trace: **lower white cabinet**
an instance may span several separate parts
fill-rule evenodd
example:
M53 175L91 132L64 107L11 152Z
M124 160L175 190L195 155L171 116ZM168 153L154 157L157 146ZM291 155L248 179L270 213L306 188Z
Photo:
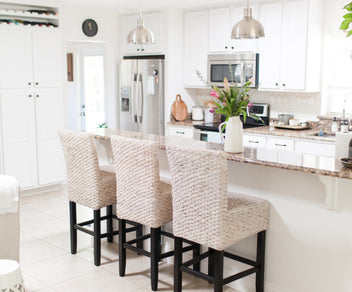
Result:
M64 180L64 166L63 157L57 133L57 129L62 127L62 119L61 88L42 88L34 91L25 89L2 90L0 93L1 135L2 160L3 164L2 167L4 175L12 175L18 179L22 188L26 189L61 182Z
M171 136L178 136L190 138L193 138L194 134L194 132L193 127L181 126L173 126L169 125L168 128L168 135Z
M270 149L275 150L279 150L294 151L294 140L289 138L267 137L267 148Z
M243 137L243 143L245 147L260 148L265 148L266 146L266 137L261 135L256 135L244 134Z

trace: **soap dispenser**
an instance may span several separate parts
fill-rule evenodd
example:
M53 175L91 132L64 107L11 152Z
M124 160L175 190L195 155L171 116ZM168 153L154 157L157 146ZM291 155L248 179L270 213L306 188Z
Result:
M338 130L337 119L335 116L331 125L331 131L332 133L336 133Z

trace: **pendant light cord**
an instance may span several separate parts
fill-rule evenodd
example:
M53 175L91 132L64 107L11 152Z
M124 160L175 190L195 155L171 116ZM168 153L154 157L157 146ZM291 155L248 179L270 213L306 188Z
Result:
M249 0L247 0L247 9L251 8L250 7L250 5Z
M141 4L141 0L138 1L139 7L139 18L142 19L142 13Z

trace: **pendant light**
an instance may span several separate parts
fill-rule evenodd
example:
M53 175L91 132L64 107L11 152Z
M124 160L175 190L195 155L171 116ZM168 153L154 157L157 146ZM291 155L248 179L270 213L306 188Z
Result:
M144 23L142 15L141 4L141 0L139 0L139 16L137 22L137 27L132 30L128 35L127 40L128 44L138 44L143 45L151 43L155 43L155 41L153 33L149 30L144 27Z
M247 8L244 9L244 18L233 26L231 38L234 39L251 39L263 37L265 36L264 31L264 29L262 25L252 17L252 10L249 5L249 0L247 0Z

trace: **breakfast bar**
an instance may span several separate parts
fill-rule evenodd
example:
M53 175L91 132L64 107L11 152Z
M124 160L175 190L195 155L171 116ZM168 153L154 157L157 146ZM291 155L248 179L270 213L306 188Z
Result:
M266 270L266 283L272 291L349 291L350 287L349 273L352 269L352 233L351 229L352 217L352 170L345 168L339 160L329 157L322 157L310 154L295 154L295 159L290 159L291 164L271 161L266 149L246 148L243 153L235 154L227 154L228 164L228 187L230 191L267 199L272 205L270 223L267 235ZM170 177L169 169L165 151L167 145L176 145L198 149L223 151L223 145L210 143L179 137L170 137L107 129L99 129L93 134L104 144L108 144L110 135L120 135L132 138L157 141L159 148L160 171L162 177ZM255 253L255 237L238 242L229 249L243 256L254 258ZM243 291L252 291L255 284L254 278L248 277L234 283L233 288ZM225 273L233 274L240 270L243 266L225 261ZM170 245L165 241L165 249L171 249Z

